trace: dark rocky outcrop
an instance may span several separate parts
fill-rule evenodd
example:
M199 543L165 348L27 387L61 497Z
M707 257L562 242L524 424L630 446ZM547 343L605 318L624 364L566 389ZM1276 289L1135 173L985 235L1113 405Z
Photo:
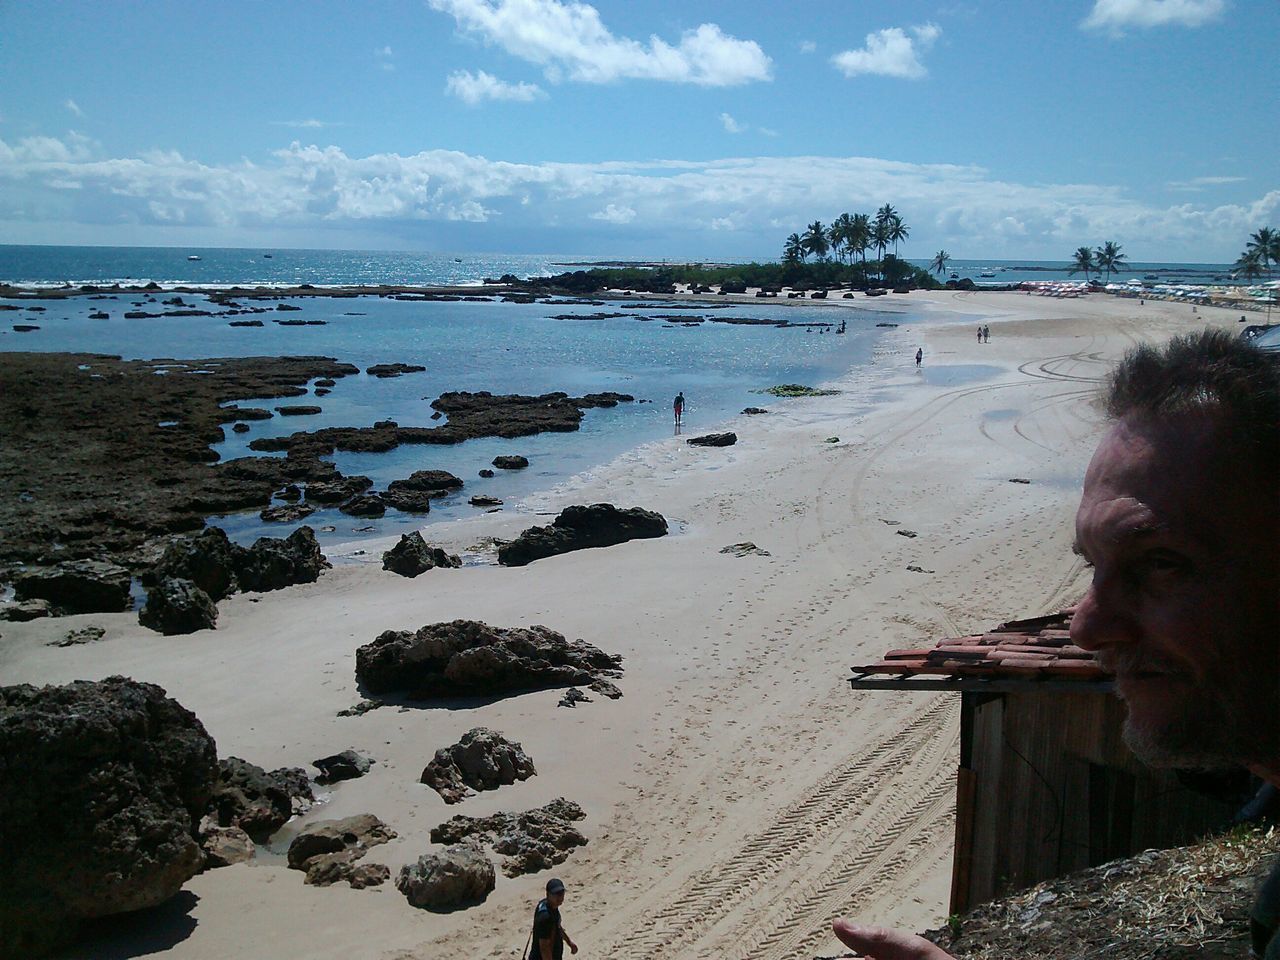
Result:
M254 857L256 850L254 842L244 830L236 827L222 827L209 824L206 819L199 833L200 846L204 856L204 867L209 870L248 861Z
M767 409L751 406L742 409L742 414L747 415L760 415L769 413Z
M290 844L286 855L289 868L307 871L305 883L324 886L344 880L351 881L358 861L362 859L371 847L387 842L397 836L391 828L371 814L363 814L336 820L319 821L306 827ZM375 878L383 871L361 872L358 882L360 886L373 885L368 881L381 882Z
M237 580L242 591L264 592L279 589L296 584L316 582L321 571L331 566L321 551L312 528L304 525L294 531L285 539L261 537L243 554L237 570Z
M420 782L432 788L449 804L457 803L479 791L492 790L536 775L536 768L520 744L507 740L500 734L486 728L478 727L469 731L455 744L438 750L421 775Z
M493 478L495 474L493 470L487 468L483 468L477 474L482 478Z
M388 494L419 493L432 497L444 497L454 490L461 489L464 485L462 480L446 471L438 470L421 470L413 473L410 477L391 481L388 485Z
M269 772L254 764L236 757L219 760L217 781L213 789L210 806L212 814L218 826L243 830L254 842L263 843L295 814L305 811L315 799L306 772L300 768L282 768Z
M687 439L687 444L697 446L722 447L733 445L737 443L737 438L736 433L730 432L715 433Z
M570 506L560 513L549 526L527 528L514 540L500 547L498 553L499 564L510 566L522 566L539 559L580 549L616 545L633 539L662 537L668 532L666 520L659 514L639 508L620 509L610 504L601 503L588 506Z
M185 579L193 583L215 601L223 599L238 589L237 571L243 562L244 548L232 543L221 528L208 527L195 537L171 540L151 572L143 578L145 583L154 583L167 578Z
M321 414L322 410L321 406L311 405L282 405L275 408L276 412L283 416L304 416Z
M484 495L474 495L468 501L470 505L478 507L499 507L503 506L503 500L495 497Z
M131 577L128 570L116 564L97 560L80 560L24 571L15 580L15 596L19 601L43 599L48 601L57 611L68 613L117 612L130 609L132 602L130 594Z
M521 455L504 455L495 457L492 462L494 467L506 470L515 470L527 468L529 466L529 462L527 458Z
M308 482L305 493L307 501L323 504L338 504L369 489L374 485L372 479L366 476L356 475L328 481Z
M386 510L386 502L377 494L358 494L342 502L339 506L340 511L351 516L376 518L384 515Z
M543 626L524 628L501 628L466 619L426 625L417 631L387 631L356 651L356 677L368 693L406 692L413 698L503 693L586 684L598 677L618 676L622 657L608 654L582 640L568 641L563 635Z
M54 615L55 611L49 601L40 599L12 603L0 608L0 620L5 620L13 622L24 622Z
M158 905L173 895L201 866L202 854L194 836L217 774L215 744L196 717L154 685L114 676L105 680L39 688L27 685L0 688L0 924L0 956L31 958L74 936L79 921Z
M405 513L424 514L429 513L431 508L430 504L433 497L443 496L438 492L399 489L389 490L377 495L385 504Z
M374 761L369 757L354 750L349 749L313 761L313 765L321 771L316 780L317 784L325 785L361 777L368 773Z
M459 815L432 829L430 835L433 843L456 844L469 838L492 845L495 852L505 856L501 869L506 876L513 877L542 870L565 861L574 847L585 845L588 841L572 824L586 817L579 805L560 797L542 807L516 814L503 812L484 818L475 818Z
M477 844L471 843L453 844L440 852L421 856L415 863L402 866L396 880L396 886L412 906L440 912L455 910L483 902L496 885L496 874L492 863Z
M146 603L139 614L139 624L166 635L179 635L188 634L204 629L215 629L218 613L217 608L208 594L189 580L174 578L164 578L149 590Z
M461 559L457 556L447 554L442 548L433 547L426 543L420 532L415 531L409 534L402 535L399 542L392 548L383 554L383 569L411 578L436 567L461 567Z
M366 373L371 376L378 378L393 378L409 373L423 372L427 369L425 366L401 363L390 363L386 364L376 364L367 368Z
M315 512L316 508L313 504L305 503L284 503L262 510L259 515L260 519L267 522L290 523L296 522L306 518Z

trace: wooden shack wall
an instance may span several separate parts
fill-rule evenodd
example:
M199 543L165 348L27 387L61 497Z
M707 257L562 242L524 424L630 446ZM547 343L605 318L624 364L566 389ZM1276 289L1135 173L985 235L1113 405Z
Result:
M1172 772L1147 769L1126 748L1120 735L1125 708L1111 695L1104 693L1029 693L963 694L961 764L965 796L959 797L952 910L957 912L1034 883L1151 848L1181 845L1227 822L1233 809L1181 786Z

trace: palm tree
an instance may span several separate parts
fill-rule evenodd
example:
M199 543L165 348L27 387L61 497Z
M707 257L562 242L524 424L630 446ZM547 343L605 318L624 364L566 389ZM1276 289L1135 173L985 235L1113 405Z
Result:
M865 278L866 252L871 244L871 229L870 216L861 213L853 216L850 231L850 237L846 242L852 252L862 255L863 274Z
M1271 264L1280 260L1280 232L1268 227L1264 227L1252 234L1246 248L1248 252L1257 254L1262 267L1269 272Z
M801 262L806 258L807 252L799 235L795 233L793 233L787 237L784 245L783 260L784 263L793 264Z
M1236 271L1236 275L1246 280L1256 279L1263 275L1265 269L1263 255L1260 249L1251 246L1251 248L1242 253L1234 265Z
M888 236L894 247L894 255L897 256L899 242L905 242L909 237L909 229L903 222L901 217L895 213L888 221Z
M876 247L879 260L883 260L884 250L892 241L890 234L890 219L877 217L871 227L870 239L871 245Z
M1112 272L1121 270L1125 265L1125 255L1121 253L1121 246L1112 241L1106 241L1103 246L1098 248L1095 255L1095 261L1096 269L1106 271L1106 276L1108 283Z
M839 257L841 251L845 252L852 258L854 252L851 242L853 238L854 226L854 218L847 212L841 214L832 224L828 231L828 237L832 247Z
M1095 269L1094 254L1092 249L1088 247L1082 246L1075 251L1072 262L1071 267L1068 272L1069 276L1081 271L1085 272L1086 281L1088 281L1090 272Z
M825 228L821 222L815 220L801 237L801 241L806 251L813 254L820 259L824 259L829 251L829 244Z
M931 264L931 270L935 272L940 276L946 272L950 257L946 250L940 250L935 256Z

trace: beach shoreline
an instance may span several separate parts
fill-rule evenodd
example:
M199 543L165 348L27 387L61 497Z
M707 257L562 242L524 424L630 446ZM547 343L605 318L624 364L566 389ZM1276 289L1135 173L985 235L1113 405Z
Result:
M570 886L565 922L590 956L813 956L838 949L825 930L832 914L915 928L938 925L946 915L959 706L946 695L850 692L848 665L1073 602L1088 576L1069 550L1079 479L1102 426L1091 392L1123 348L1205 324L1235 324L1231 311L1093 297L1075 300L935 292L878 298L875 307L927 308L924 322L884 331L869 365L837 379L837 396L763 403L771 413L743 420L736 447L700 450L675 437L647 445L524 501L524 510L432 525L428 537L453 549L574 503L603 501L658 510L680 528L677 535L551 558L521 569L475 566L403 580L368 563L338 565L313 584L223 601L218 629L170 639L147 632L127 613L5 624L0 668L7 682L58 682L123 673L160 684L202 719L225 756L240 756L266 768L299 765L351 746L378 760L368 776L336 786L307 820L374 812L400 834L368 858L397 868L429 850L428 829L452 815L528 809L562 795L584 806L587 844L554 870ZM184 960L300 954L317 957L510 956L524 942L526 916L548 874L506 878L482 906L443 916L412 910L389 884L370 890L308 887L274 858L197 875L186 887L192 896L163 916L196 924L154 953ZM354 718L335 715L358 701L352 651L385 629L408 629L459 616L510 627L538 623L625 656L621 698L560 708L553 690L478 705L385 707ZM449 807L416 780L430 754L475 726L488 726L524 743L539 776ZM157 919L116 920L98 947L141 943ZM90 623L107 630L100 642L62 648L47 644ZM734 556L720 549L746 540L771 554ZM991 325L990 343L975 342L978 322ZM920 373L911 358L918 344L925 350ZM66 957L93 955L88 943Z

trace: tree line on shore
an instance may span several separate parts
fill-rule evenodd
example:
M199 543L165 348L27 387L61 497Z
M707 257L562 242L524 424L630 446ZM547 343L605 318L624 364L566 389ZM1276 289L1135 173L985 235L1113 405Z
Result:
M791 285L806 278L816 283L840 282L863 288L868 287L872 276L885 285L937 286L927 272L898 257L899 245L909 238L910 230L900 214L891 204L885 203L874 216L864 213L842 213L826 226L818 219L809 224L802 233L792 233L785 239L781 261L783 282ZM866 254L874 248L877 259L869 261ZM886 252L891 245L893 254Z
M1235 263L1236 275L1242 279L1249 280L1271 275L1273 265L1280 263L1280 231L1270 227L1261 227L1251 235L1245 249Z

